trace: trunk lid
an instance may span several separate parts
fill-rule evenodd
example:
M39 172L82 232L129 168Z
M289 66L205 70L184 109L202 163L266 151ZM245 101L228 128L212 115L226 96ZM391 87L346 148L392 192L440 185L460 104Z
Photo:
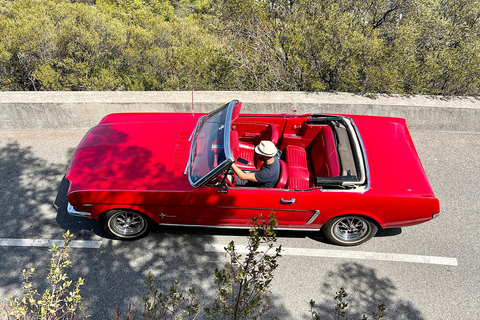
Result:
M433 192L408 130L405 119L397 118L366 116L351 116L360 131L366 150L370 174L371 183L371 187L386 190L396 190L408 193L427 194L433 196Z

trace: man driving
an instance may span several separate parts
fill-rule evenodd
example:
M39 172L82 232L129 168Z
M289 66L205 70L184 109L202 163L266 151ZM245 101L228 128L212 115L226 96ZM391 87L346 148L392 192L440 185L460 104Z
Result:
M280 163L277 155L278 151L275 145L270 141L265 140L260 142L260 144L255 147L255 153L257 153L260 160L264 162L259 171L253 172L245 172L236 166L236 163L232 164L232 168L237 177L235 184L237 185L252 186L270 188L274 188L278 181L280 174Z

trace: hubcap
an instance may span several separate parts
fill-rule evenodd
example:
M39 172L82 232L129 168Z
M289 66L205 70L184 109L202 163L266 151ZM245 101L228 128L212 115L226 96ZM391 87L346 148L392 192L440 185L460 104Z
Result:
M143 217L136 213L132 212L121 212L114 216L111 220L110 225L114 232L124 236L132 236L137 234L143 231L145 227L145 221Z
M356 241L361 239L367 234L369 230L369 226L367 222L361 218L355 217L345 217L337 222L334 226L333 231L336 237L344 241Z

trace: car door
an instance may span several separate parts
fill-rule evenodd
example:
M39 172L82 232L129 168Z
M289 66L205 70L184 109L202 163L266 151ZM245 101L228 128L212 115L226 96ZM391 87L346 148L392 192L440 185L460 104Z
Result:
M338 215L359 213L361 210L366 208L365 202L367 202L361 192L357 192L344 190L323 190L320 188L315 188L297 191L295 211L291 217L289 228L300 229L319 229L321 225L332 217Z
M191 213L193 224L198 225L226 226L235 227L246 227L253 217L257 217L260 215L267 217L274 211L279 227L287 227L295 209L297 191L283 189L243 187L237 186L229 187L228 192L224 193L220 192L218 187L205 186L192 190L190 199Z

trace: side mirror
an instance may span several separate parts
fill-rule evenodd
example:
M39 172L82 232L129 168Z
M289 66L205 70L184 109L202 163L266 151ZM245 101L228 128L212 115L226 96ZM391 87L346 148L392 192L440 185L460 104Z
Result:
M218 191L220 193L228 193L229 191L229 189L227 184L224 180L221 186Z

